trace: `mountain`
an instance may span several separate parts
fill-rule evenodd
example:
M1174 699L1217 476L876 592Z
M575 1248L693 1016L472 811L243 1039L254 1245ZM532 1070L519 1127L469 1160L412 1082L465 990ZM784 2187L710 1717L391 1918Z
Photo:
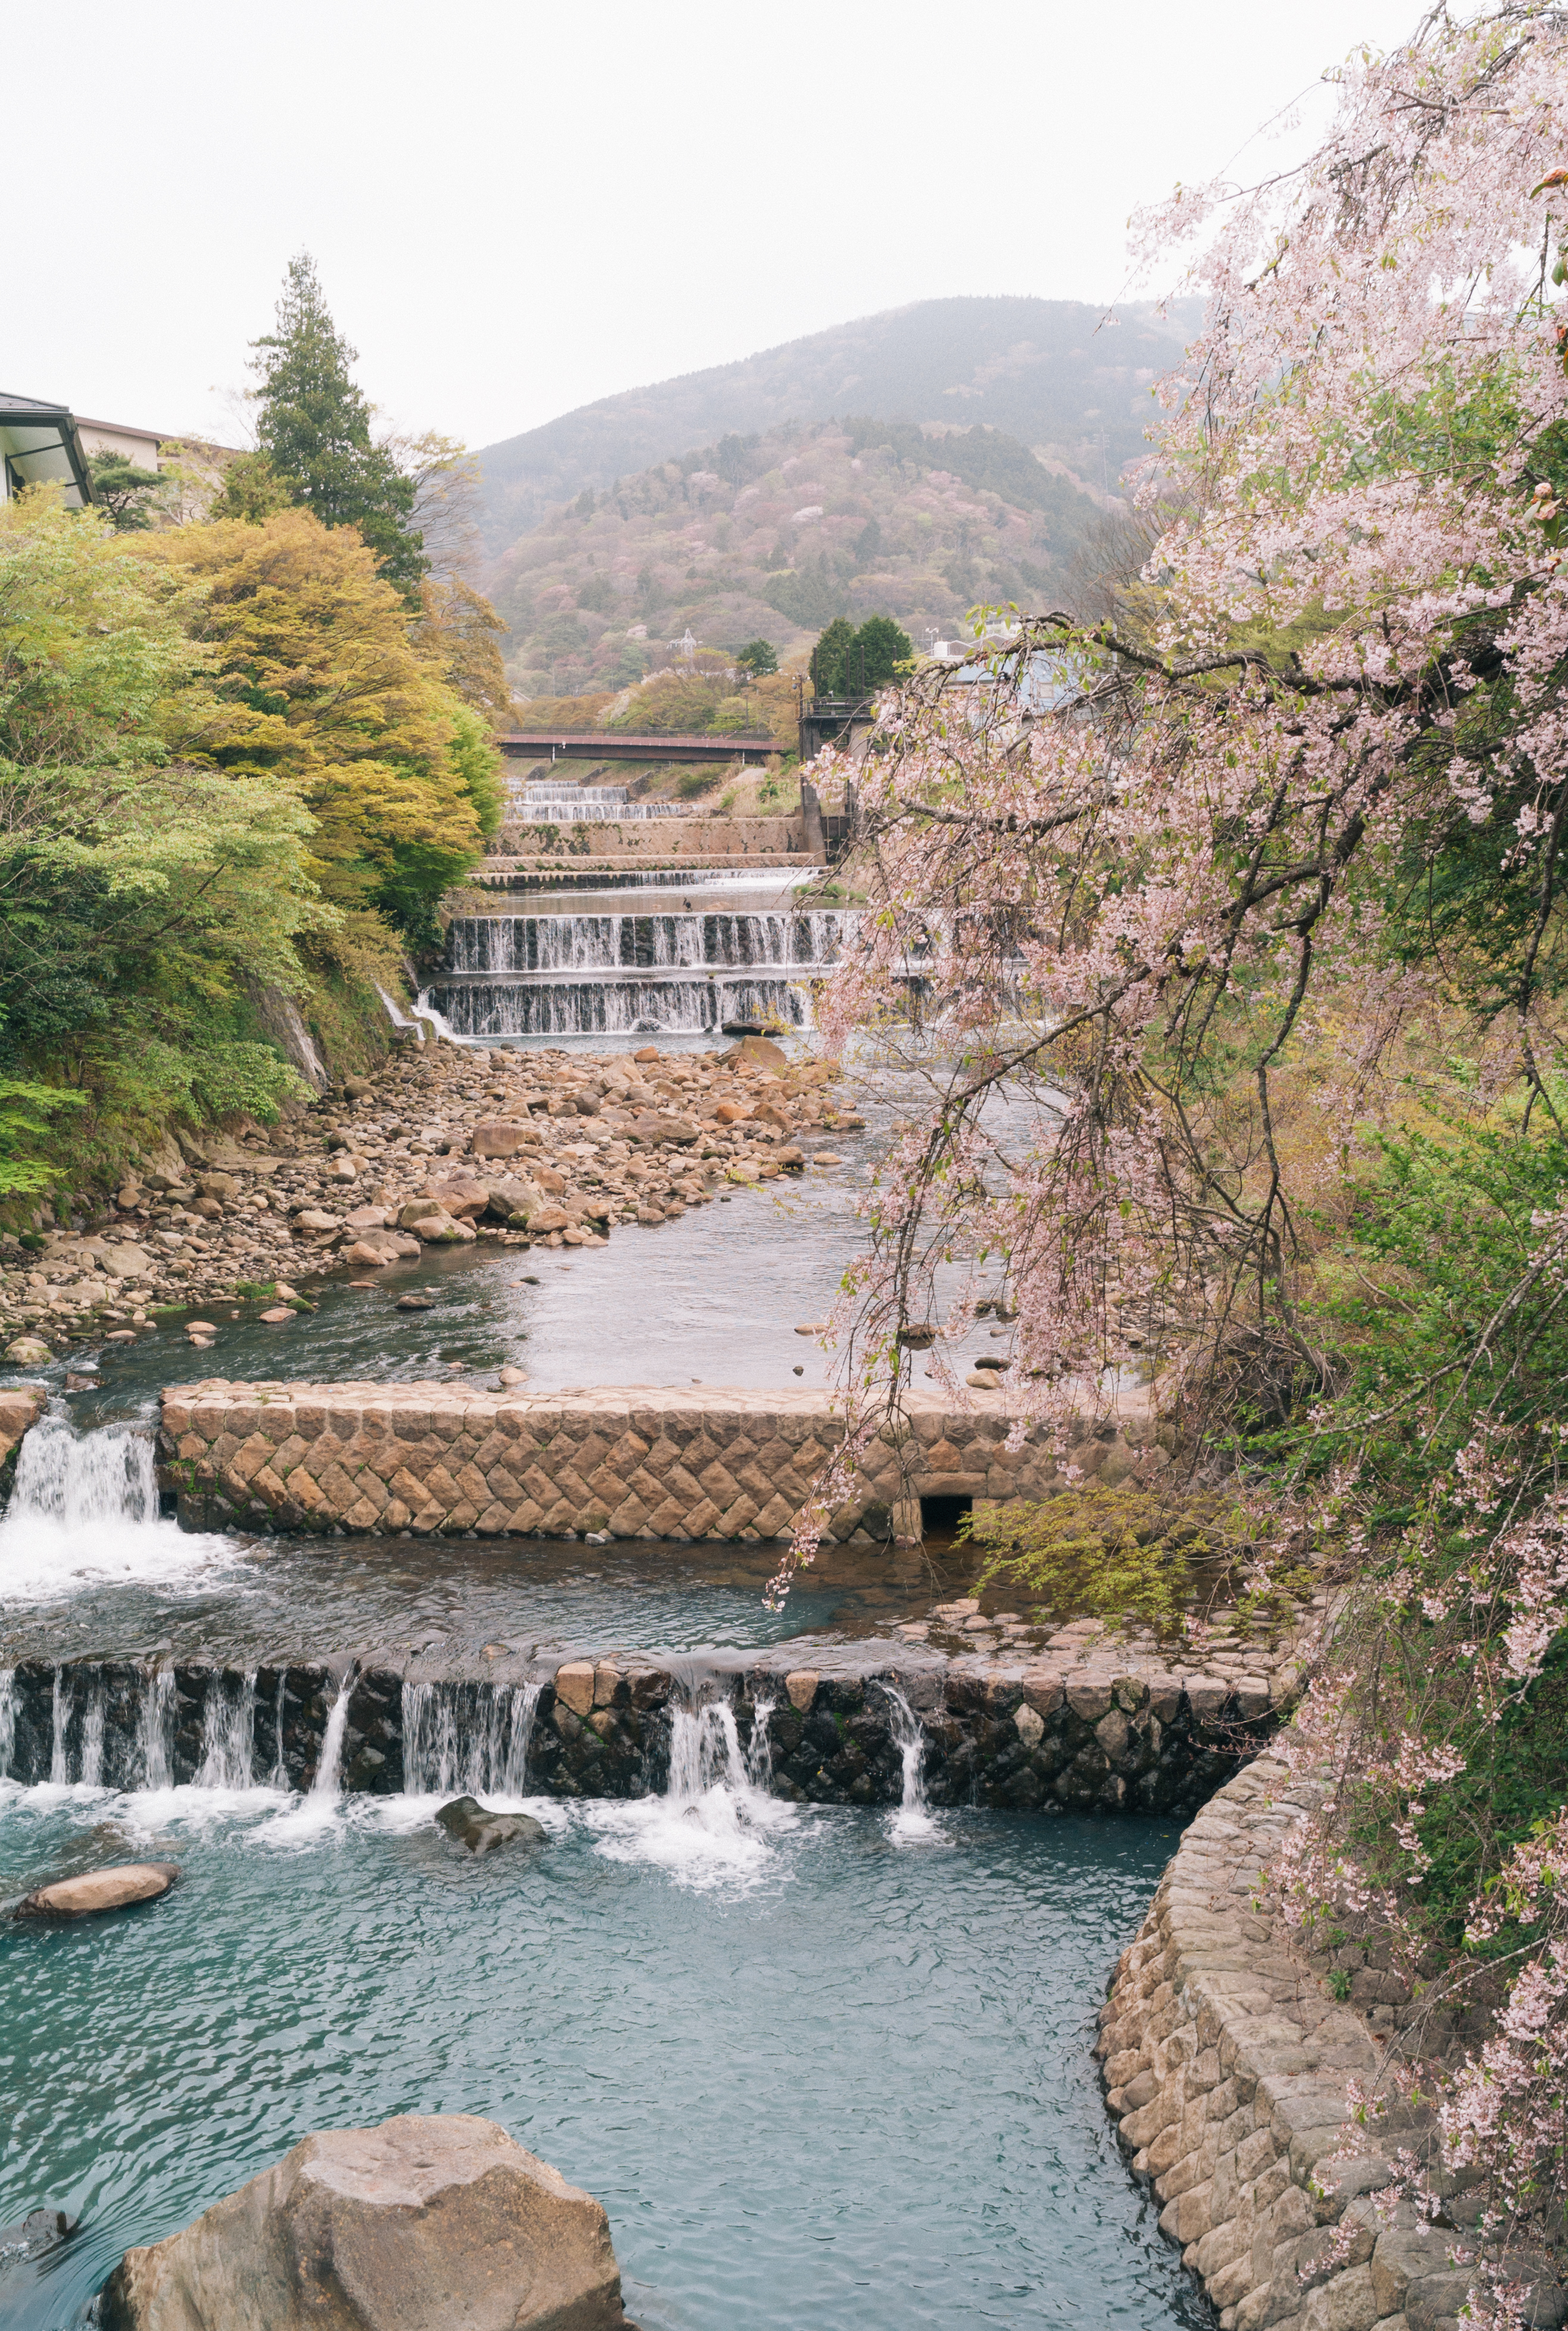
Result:
M892 614L923 652L936 635L950 636L977 601L1057 606L1070 599L1069 571L1079 546L1101 525L1101 507L1010 434L981 424L929 437L917 425L851 416L840 422L785 425L744 437L737 433L599 490L587 487L511 544L489 578L495 605L512 633L506 644L508 676L519 697L540 699L615 692L670 664L692 667L686 633L706 650L728 651L763 636L784 656L802 647L836 615Z
M1144 429L1154 416L1149 385L1176 361L1199 320L1198 302L1184 302L1166 319L1150 306L1131 306L1112 324L1093 306L1037 298L960 298L927 300L845 324L735 362L604 398L482 451L484 534L491 555L499 554L554 505L718 439L862 413L913 423L987 423L1061 463L1095 491L1113 488L1123 467L1145 450Z

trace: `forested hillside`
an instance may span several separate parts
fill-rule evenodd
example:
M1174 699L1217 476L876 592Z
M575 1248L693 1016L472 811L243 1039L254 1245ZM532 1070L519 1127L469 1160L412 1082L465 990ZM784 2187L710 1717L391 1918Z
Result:
M838 616L893 615L923 650L933 634L953 632L976 601L1060 604L1076 551L1101 520L1097 505L1009 434L981 426L931 438L913 425L856 418L727 437L598 492L587 489L519 539L495 566L492 595L513 636L505 643L508 676L518 695L536 698L619 690L670 660L670 643L689 630L698 643L728 650L762 636L787 655Z
M928 300L857 320L719 366L602 399L482 451L484 529L491 555L499 555L553 506L732 433L760 433L867 412L909 423L986 423L1060 461L1091 488L1115 487L1120 470L1143 451L1152 381L1175 362L1202 310L1195 302L1176 303L1168 318L1141 304L1122 309L1112 324L1096 306L1031 298L957 298Z

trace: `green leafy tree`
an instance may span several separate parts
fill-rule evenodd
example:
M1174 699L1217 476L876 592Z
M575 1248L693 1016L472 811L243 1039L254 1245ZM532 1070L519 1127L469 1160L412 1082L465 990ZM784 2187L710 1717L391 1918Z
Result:
M106 510L116 531L144 530L151 525L153 509L166 481L158 471L140 468L121 453L106 450L91 456L89 462L94 501Z
M832 620L820 635L810 661L810 675L815 693L819 697L841 697L845 691L845 661L847 652L855 636L853 626L842 616Z
M294 506L297 499L289 482L280 475L266 454L255 452L238 454L226 465L221 488L209 505L206 515L213 522L236 519L247 524L261 525L280 511Z
M416 495L415 481L402 471L391 453L371 441L371 408L350 375L357 356L332 322L311 257L303 252L290 262L274 331L256 340L258 445L295 502L307 508L327 527L356 526L386 576L413 602L428 565L421 536L409 523Z
M914 657L912 641L892 619L884 615L872 615L861 625L846 657L847 674L852 692L866 693L888 686L898 675L899 666Z
M302 992L296 938L324 921L304 861L313 819L294 791L265 778L195 766L171 754L166 732L174 704L197 727L222 717L206 654L187 635L202 604L185 578L153 555L171 534L115 535L105 513L65 511L50 495L22 495L0 509L0 1195L40 1188L70 1173L122 1162L127 1141L175 1109L201 1114L204 1090L222 1093L244 1063L251 1089L287 1077L259 1067L244 1013L252 982Z
M775 674L779 669L776 651L770 642L760 638L748 642L736 652L736 663L757 679Z
M856 540L855 556L858 567L863 571L875 565L881 556L882 545L881 527L874 515L865 524Z

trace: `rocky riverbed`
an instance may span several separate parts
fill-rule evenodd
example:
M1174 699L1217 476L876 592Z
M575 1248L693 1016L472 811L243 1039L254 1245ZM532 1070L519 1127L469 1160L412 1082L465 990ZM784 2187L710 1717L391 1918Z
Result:
M508 1246L596 1247L622 1223L657 1226L735 1186L840 1163L832 1137L864 1122L833 1090L837 1072L828 1061L789 1061L776 1045L751 1037L723 1054L662 1053L651 1043L619 1055L480 1050L441 1042L401 1045L375 1078L356 1079L268 1129L245 1120L220 1135L171 1138L134 1167L100 1219L0 1237L0 1331L7 1360L25 1367L103 1338L131 1340L162 1312L275 1296L280 1313L309 1307L296 1285L328 1274L373 1275L427 1248L489 1241Z

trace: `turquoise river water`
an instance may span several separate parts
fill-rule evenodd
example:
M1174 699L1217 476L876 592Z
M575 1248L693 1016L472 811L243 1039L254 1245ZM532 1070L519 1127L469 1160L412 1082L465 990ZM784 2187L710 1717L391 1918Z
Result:
M127 2244L159 2239L316 2129L408 2111L485 2113L605 2203L633 2317L651 2331L1119 2325L1154 2331L1211 2319L1118 2158L1088 2054L1093 2016L1114 1955L1134 1930L1174 1841L1173 1823L798 1810L722 1780L679 1797L583 1808L533 1803L552 1833L544 1849L470 1860L432 1827L433 1800L318 1802L188 1789L114 1799L81 1791L0 1789L0 1890L125 1852L179 1860L185 1879L164 1903L77 1928L0 1928L0 2089L7 2098L0 2222L43 2202L81 2214L81 2231L26 2282L0 2280L0 2319L13 2331L69 2326Z

